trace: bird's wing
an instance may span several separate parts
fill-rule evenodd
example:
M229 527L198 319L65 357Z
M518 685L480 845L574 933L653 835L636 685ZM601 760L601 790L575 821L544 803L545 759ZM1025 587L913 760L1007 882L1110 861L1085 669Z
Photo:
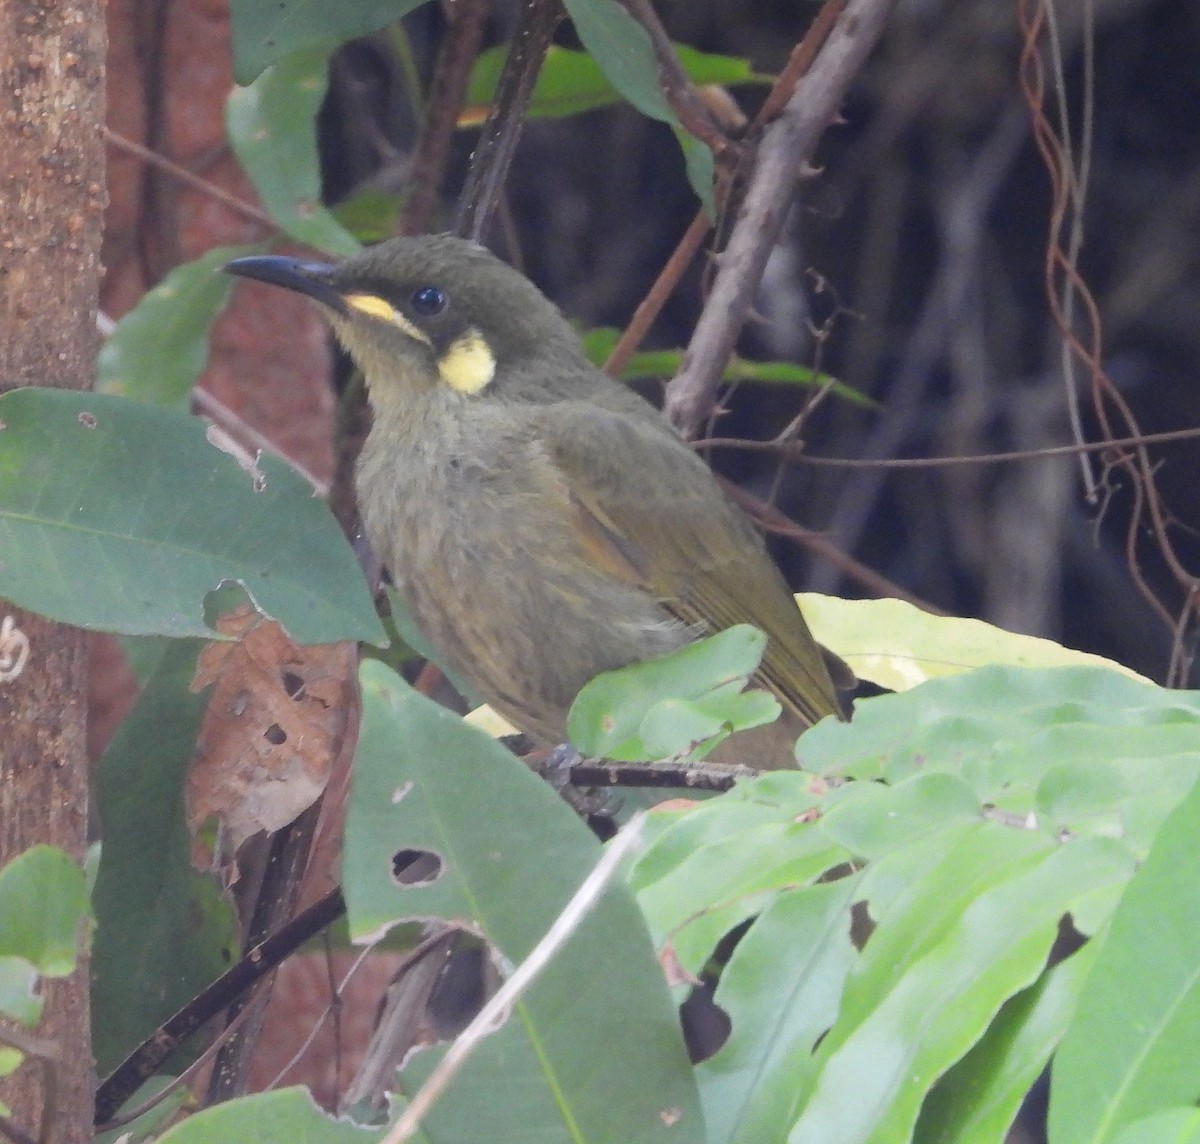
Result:
M539 436L565 487L574 511L577 536L593 565L654 595L671 615L701 630L718 631L739 623L751 623L768 634L768 645L760 671L762 681L808 724L840 711L824 659L782 577L767 554L761 538L716 483L706 465L666 425L587 404L563 402L538 410Z

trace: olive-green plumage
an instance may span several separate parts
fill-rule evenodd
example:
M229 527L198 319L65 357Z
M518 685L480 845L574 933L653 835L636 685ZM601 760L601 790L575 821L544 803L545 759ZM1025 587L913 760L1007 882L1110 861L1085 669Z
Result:
M528 280L482 248L449 235L390 240L334 267L270 257L237 260L229 269L310 294L322 303L336 333L365 375L375 420L359 460L356 485L366 532L431 644L500 712L541 743L562 741L569 706L583 684L600 672L670 651L703 634L748 621L769 635L760 678L804 726L839 710L826 662L758 534L718 486L712 474L651 405L589 364L569 323Z

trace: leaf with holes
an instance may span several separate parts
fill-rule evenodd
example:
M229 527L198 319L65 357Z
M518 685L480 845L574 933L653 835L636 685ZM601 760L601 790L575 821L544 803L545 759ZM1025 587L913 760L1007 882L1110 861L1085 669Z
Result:
M356 705L357 645L348 641L305 648L296 645L280 627L245 607L219 619L217 628L235 642L211 642L200 655L192 690L214 686L197 739L196 758L188 777L188 821L193 833L211 816L221 823L221 859L230 858L245 840L259 831L277 832L315 802L323 792L336 758L345 746L345 734Z
M501 973L521 962L547 930L601 855L598 842L551 788L504 748L413 690L382 664L367 661L362 667L363 719L345 838L344 881L351 932L359 942L376 938L404 919L436 918L480 933ZM445 1143L525 1144L537 1139L620 1140L628 1144L701 1144L705 1130L675 1011L641 917L627 888L619 882L610 887L499 1028L482 1042L424 1123L430 1137ZM400 1080L407 1092L429 1072L435 1053L421 1053L405 1067ZM497 1100L497 1092L520 1093L519 1099ZM420 877L412 877L414 861L425 866Z

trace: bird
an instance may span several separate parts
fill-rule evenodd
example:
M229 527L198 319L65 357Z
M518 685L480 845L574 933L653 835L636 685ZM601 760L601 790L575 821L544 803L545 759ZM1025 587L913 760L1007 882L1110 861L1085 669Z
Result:
M705 635L748 622L768 637L754 683L776 694L793 733L842 712L831 671L841 676L845 666L819 646L759 533L723 490L710 469L651 402L591 364L572 325L530 280L482 246L451 234L391 238L332 265L277 255L248 255L226 264L228 272L298 292L314 300L364 377L373 420L357 464L355 485L364 531L421 631L446 664L533 742L546 748L566 741L568 711L579 690L597 674L672 652Z

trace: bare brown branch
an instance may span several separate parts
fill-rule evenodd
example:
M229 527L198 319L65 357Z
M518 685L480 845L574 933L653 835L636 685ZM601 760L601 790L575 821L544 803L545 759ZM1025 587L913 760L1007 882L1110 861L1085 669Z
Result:
M457 0L453 7L451 24L438 59L426 106L427 112L413 162L414 192L406 207L400 229L403 234L421 234L427 231L434 215L471 70L478 53L489 6L487 0Z
M668 385L665 410L687 437L694 435L712 408L724 369L752 305L754 293L772 249L778 239L800 173L811 158L822 133L836 115L845 92L881 34L895 0L850 0L809 72L801 79L779 118L766 128L742 208L728 245L723 253L713 289L686 353L682 370Z
M685 130L708 146L718 160L727 157L727 153L736 146L719 126L704 100L684 70L672 43L649 0L620 0L621 4L648 33L659 67L659 80L665 97Z

